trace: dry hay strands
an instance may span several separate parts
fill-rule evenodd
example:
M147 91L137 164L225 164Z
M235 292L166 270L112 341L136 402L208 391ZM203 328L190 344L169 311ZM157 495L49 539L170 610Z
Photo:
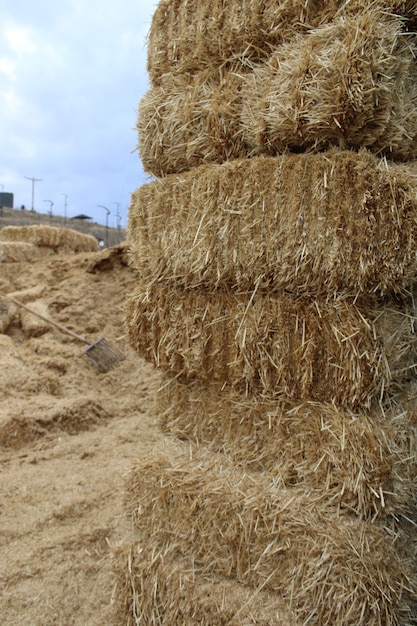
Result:
M413 547L408 534L398 527L394 534L375 523L362 521L355 516L340 515L336 507L329 506L320 494L297 489L281 490L262 476L255 476L240 471L211 454L199 454L185 446L185 451L172 449L141 460L132 468L126 487L126 505L139 542L154 552L154 559L169 548L179 555L189 557L203 571L239 580L242 584L271 591L290 603L290 607L302 622L318 626L324 624L382 626L404 623L400 619L407 613L410 597L416 587L416 576L412 569Z
M355 305L348 298L338 297L333 300L296 298L285 294L276 295L261 291L241 292L224 287L216 290L200 289L184 290L165 283L159 283L152 286L139 285L128 301L126 318L130 345L145 359L175 376L207 382L215 381L251 393L266 394L275 399L285 397L295 401L312 400L329 402L350 407L369 406L411 378L416 361L416 339L412 320L406 312L406 305L393 303L382 306L378 300Z
M40 300L36 300L30 303L30 307L34 314L24 309L21 309L20 314L20 321L23 332L28 337L35 337L43 335L51 330L51 325L43 319L37 316L39 315L45 318L51 317L50 311L47 302Z
M30 225L28 226L7 226L0 230L0 242L24 242L29 243L40 248L48 248L57 253L82 252L98 251L98 242L95 237L71 229L41 225Z
M351 414L327 404L308 402L298 405L238 393L217 383L208 384L192 381L187 384L168 377L156 394L154 410L163 432L196 445L203 445L217 453L223 453L235 463L251 471L272 473L276 482L286 488L294 486L320 490L330 501L359 515L371 518L389 515L412 515L417 482L417 411L400 406L393 408L385 413L377 409L370 413Z
M128 626L143 624L150 626L240 626L244 624L257 624L261 626L302 626L288 606L277 595L261 589L255 589L241 584L237 581L214 574L202 573L190 559L178 557L173 550L156 551L147 550L139 544L124 544L113 551L113 567L116 577L115 597L117 610L118 623Z
M359 149L364 146L398 161L417 157L417 86L416 35L403 35L401 19L397 16L380 16L374 9L357 16L340 18L321 28L299 36L275 50L263 64L252 65L252 71L233 62L229 68L213 68L194 74L168 74L162 77L158 86L150 89L140 102L137 126L139 134L139 150L144 169L156 176L179 173L206 162L220 163L235 158L264 154L278 154L286 150L327 149L331 146Z
M45 248L40 248L35 245L34 244L22 241L0 241L0 263L4 263L25 262L34 260L34 259L53 254L53 251ZM1 238L1 230L0 232L0 240Z
M173 280L188 287L199 285L213 286L224 282L249 288L256 285L303 294L340 291L364 292L402 290L416 277L417 215L417 176L413 168L381 160L365 149L358 152L333 149L323 153L240 159L219 165L204 165L181 175L171 175L140 187L133 193L129 212L128 237L133 265L151 280Z
M242 70L236 67L229 71L209 69L193 77L186 74L164 76L160 85L149 90L140 101L137 124L139 142L138 147L144 170L158 176L184 171L206 162L220 163L229 160L247 156L249 151L239 135L241 131L240 118L242 107L240 99L240 88L243 83Z
M374 8L381 13L396 13L403 16L406 30L413 30L417 21L417 8L412 0L377 0L373 2L361 0L347 0L343 2L332 0L230 0L226 3L221 0L201 0L197 4L191 0L161 0L156 8L152 21L148 39L148 60L147 67L151 80L155 85L165 73L195 73L208 67L222 65L226 59L239 57L242 63L258 61L266 56L271 49L290 39L297 33L304 33L328 22L340 15L353 15Z
M245 77L245 83L242 87L242 137L253 153L277 154L286 149L325 149L332 145L358 149L363 146L394 159L403 160L414 159L417 154L416 140L417 132L417 90L416 35L404 35L401 18L394 16L378 17L375 10L350 18L341 18L305 36L300 36L274 51L266 64Z

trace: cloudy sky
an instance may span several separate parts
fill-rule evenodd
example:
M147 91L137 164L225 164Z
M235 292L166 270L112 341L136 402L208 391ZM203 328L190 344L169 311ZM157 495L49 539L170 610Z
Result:
M14 208L24 205L30 210L32 202L32 178L42 179L34 184L36 212L64 215L67 201L66 216L71 217L83 212L102 224L106 221L106 210L96 205L104 205L110 212L108 225L125 227L131 192L147 180L136 149L137 139L135 128L137 107L140 99L149 87L146 69L146 38L157 0L34 0L3 0L0 24L0 191L14 193Z

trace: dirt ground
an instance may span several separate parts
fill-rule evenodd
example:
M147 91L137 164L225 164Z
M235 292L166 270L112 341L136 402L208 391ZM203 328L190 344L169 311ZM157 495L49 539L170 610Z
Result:
M153 446L162 438L151 414L152 403L160 376L127 345L124 326L124 302L138 277L126 263L126 252L123 245L101 252L39 259L31 263L3 263L0 267L0 293L14 295L33 307L43 305L53 319L92 341L103 336L122 351L126 358L118 367L101 375L83 354L84 345L47 324L29 319L25 313L0 296L0 625L5 626L42 626L56 625L99 626L115 624L113 596L114 580L111 563L112 547L125 540L129 532L122 507L124 477L132 461Z

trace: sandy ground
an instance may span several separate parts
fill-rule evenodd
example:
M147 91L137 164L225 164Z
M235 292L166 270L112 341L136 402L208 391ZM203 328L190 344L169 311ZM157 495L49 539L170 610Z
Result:
M31 306L45 306L53 319L92 341L102 335L122 351L127 360L106 374L100 374L82 353L85 345L30 316L0 297L0 625L5 626L47 626L52 625L103 626L117 623L112 600L114 583L111 561L112 547L125 540L129 532L123 513L123 481L132 461L158 442L162 437L150 413L160 376L127 345L124 326L124 303L137 278L133 270L127 266L124 248L120 246L98 253L50 257L30 263L2 263L0 270L0 292L13 294Z

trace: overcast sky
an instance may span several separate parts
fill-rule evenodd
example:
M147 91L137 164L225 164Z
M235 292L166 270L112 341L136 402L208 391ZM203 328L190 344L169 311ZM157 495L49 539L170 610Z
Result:
M32 182L24 177L43 179L35 184L35 210L42 213L52 210L54 215L64 215L66 193L68 218L83 212L102 224L106 222L106 209L96 207L101 204L110 210L109 225L125 227L131 191L150 179L144 174L137 150L137 137L135 129L138 102L149 87L146 69L146 38L157 0L3 0L0 21L0 191L14 193L14 206L32 208Z

